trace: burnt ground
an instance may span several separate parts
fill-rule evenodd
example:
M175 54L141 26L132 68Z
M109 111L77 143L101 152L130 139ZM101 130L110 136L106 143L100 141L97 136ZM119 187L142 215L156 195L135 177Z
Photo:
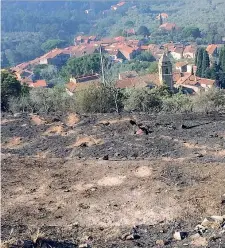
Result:
M225 214L225 208L221 197L225 192L225 113L213 113L206 115L196 114L180 115L166 115L126 114L118 116L114 114L81 116L75 115L41 116L21 115L16 116L4 115L2 119L2 240L19 239L31 239L32 234L40 230L44 237L53 240L63 240L64 243L49 243L42 247L73 247L84 242L87 236L93 236L92 247L161 247L158 240L164 240L164 247L181 247L185 244L189 247L198 247L189 237L179 242L172 239L174 231L188 231L191 236L195 226L208 216ZM204 237L208 242L202 247L225 247L224 233L219 230L208 230ZM134 240L122 240L121 235L131 230L133 225L138 225L137 229L140 239Z

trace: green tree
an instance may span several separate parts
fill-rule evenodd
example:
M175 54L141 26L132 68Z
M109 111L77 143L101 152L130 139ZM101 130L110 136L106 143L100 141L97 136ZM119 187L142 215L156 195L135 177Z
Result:
M221 50L219 56L219 66L224 73L225 71L225 45Z
M201 68L202 71L201 74L202 77L206 77L206 72L207 70L210 66L210 62L208 53L204 48L203 52L203 56Z
M9 99L12 97L19 97L22 93L22 88L20 82L17 80L15 75L9 71L5 70L2 70L1 73L1 109L5 112L8 108Z
M195 38L193 39L199 38L201 37L201 33L199 29L200 28L194 27L185 27L182 32L182 33L185 38L191 37Z
M196 57L196 61L195 61L197 68L196 75L200 77L202 76L202 64L203 58L204 48L200 48L197 50Z
M129 20L130 21L125 22L125 27L130 28L134 27L134 22Z
M137 32L138 35L149 36L150 34L150 33L149 29L145 26L140 26Z
M86 74L99 73L101 72L101 64L100 55L96 53L97 54L88 55L78 58L73 58L69 59L66 65L62 69L62 76L68 78L72 75L75 76L81 76ZM104 56L103 58L104 63L106 66L107 60Z
M149 52L145 51L147 52L142 52L134 58L137 60L142 61L152 62L156 60L155 59L153 55Z

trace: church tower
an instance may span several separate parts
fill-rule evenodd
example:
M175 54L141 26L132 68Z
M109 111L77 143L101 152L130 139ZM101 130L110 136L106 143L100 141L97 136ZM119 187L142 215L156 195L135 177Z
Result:
M172 64L166 52L164 52L164 53L159 60L158 66L159 76L160 84L163 85L164 83L168 85L172 91L173 87L173 77L172 68Z

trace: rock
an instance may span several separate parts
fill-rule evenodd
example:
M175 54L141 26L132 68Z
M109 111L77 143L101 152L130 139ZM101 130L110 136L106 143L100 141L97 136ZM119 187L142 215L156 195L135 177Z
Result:
M102 159L105 160L109 160L109 155L105 155L105 157L104 155Z
M208 243L205 237L200 237L198 238L197 238L191 242L191 245L198 247L205 247L209 244Z
M88 244L86 243L85 244L81 244L80 243L79 248L90 248L92 247Z
M164 240L156 240L156 245L162 246L166 245L165 244Z
M140 235L136 233L135 234L131 234L126 237L126 240L135 240L140 238Z
M221 204L225 204L225 195L224 193L221 197Z
M136 134L141 135L145 134L143 133L145 132L141 129L138 129L136 132Z
M204 234L202 233L206 232L207 228L201 225L197 225L194 230L197 231L199 232L197 233Z
M140 235L136 233L131 234L129 233L124 233L126 234L122 235L121 239L124 240L135 240L140 238Z
M211 216L211 220L212 219L216 222L220 223L221 224L224 222L225 218L225 216Z
M186 232L175 232L173 236L175 240L181 240L185 239L188 235L188 233Z
M207 228L211 228L216 229L220 227L224 220L224 217L222 216L210 216L212 217L208 217L203 220L201 224L203 226Z

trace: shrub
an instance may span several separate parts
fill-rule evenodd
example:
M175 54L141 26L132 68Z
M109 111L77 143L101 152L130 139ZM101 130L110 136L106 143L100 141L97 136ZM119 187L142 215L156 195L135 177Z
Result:
M223 109L225 109L225 94L223 90L212 88L212 89L200 93L200 94L193 97L193 101L194 111L199 112L204 112L217 111Z
M191 112L193 107L193 103L192 102L191 97L183 94L177 93L179 94L176 94L171 97L167 97L163 99L163 103L162 110L166 112Z
M18 98L12 97L9 102L9 110L13 112L30 112L43 113L47 114L51 112L60 112L69 111L69 110L74 108L74 102L75 104L74 98L69 97L65 91L64 88L60 87L54 87L56 88L48 89L33 89L31 90L29 95L22 96Z
M129 90L126 92L127 96L124 102L125 109L129 111L138 111L145 112L160 111L162 106L162 101L161 99L154 91L147 88L144 88L140 89L133 89Z
M107 87L103 86L97 87L93 86L81 91L78 91L75 95L76 110L79 112L88 113L103 113L115 111L119 111L120 108L121 110L122 104L122 96L119 90L114 88L115 87Z

